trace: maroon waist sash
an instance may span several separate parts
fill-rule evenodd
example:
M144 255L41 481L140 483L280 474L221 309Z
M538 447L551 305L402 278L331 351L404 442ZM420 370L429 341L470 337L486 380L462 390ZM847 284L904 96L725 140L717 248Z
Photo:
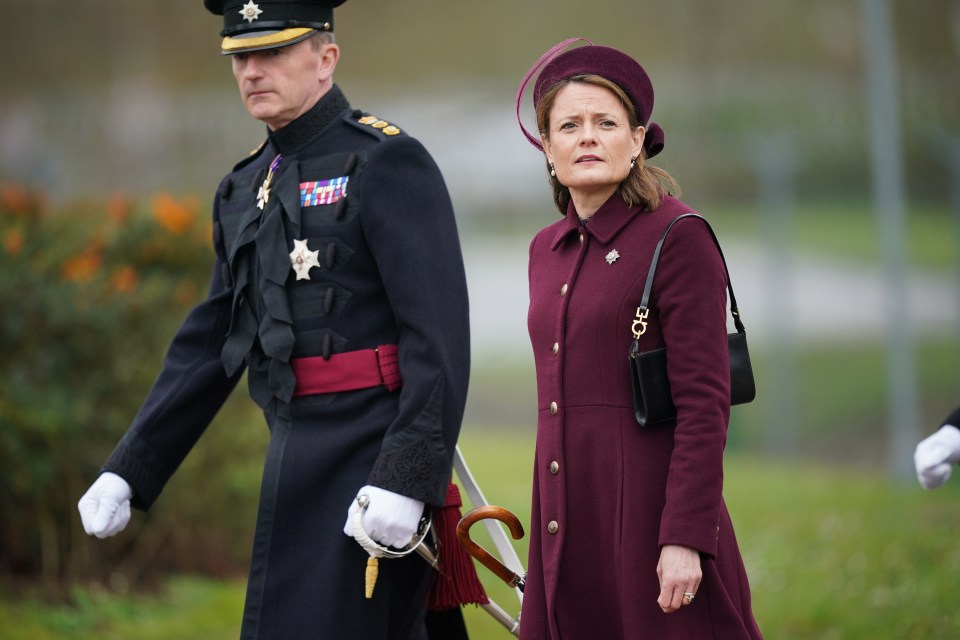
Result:
M290 364L297 379L294 397L300 396L362 389L384 385L392 392L402 385L398 362L397 345L382 345L374 349L367 349L335 354L326 359L320 356L291 359Z

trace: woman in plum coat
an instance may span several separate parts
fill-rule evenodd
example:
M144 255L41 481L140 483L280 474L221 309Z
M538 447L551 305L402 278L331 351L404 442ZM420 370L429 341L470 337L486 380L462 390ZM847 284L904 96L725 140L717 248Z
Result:
M666 225L691 208L672 196L678 185L667 173L645 163L663 148L664 131L650 120L654 89L639 63L618 50L589 44L563 51L572 41L563 42L544 54L520 85L517 113L527 81L539 69L533 95L540 137L523 132L545 155L556 204L563 218L540 231L530 244L528 326L536 364L538 415L529 561L519 636L524 640L562 639L759 640L761 636L751 610L749 585L722 493L722 461L730 408L725 267L705 224L694 217L677 222L664 244L652 293L649 316L639 344L641 351L667 346L669 373L677 419L641 428L634 417L627 356L637 309L654 248Z

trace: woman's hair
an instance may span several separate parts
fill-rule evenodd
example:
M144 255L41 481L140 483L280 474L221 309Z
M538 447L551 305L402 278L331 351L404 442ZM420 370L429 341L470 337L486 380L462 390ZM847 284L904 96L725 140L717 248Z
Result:
M642 150L630 172L618 187L617 192L628 206L640 205L644 211L655 210L660 204L663 196L667 194L679 195L680 187L676 180L662 169L645 164L646 152ZM549 117L557 95L567 85L576 82L598 86L607 89L617 96L628 114L631 130L643 125L638 120L635 109L632 102L618 85L598 75L589 74L570 77L557 83L544 92L536 108L536 119L539 132L549 139ZM561 215L565 215L571 196L568 188L561 184L557 178L551 175L550 180L554 201Z

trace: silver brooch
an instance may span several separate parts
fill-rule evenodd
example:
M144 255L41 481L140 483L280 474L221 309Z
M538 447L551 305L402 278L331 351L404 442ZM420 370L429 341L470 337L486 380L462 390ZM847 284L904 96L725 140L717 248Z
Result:
M620 256L619 252L615 249L612 249L607 255L606 253L605 259L608 264L612 265Z
M294 241L294 250L289 254L291 259L292 267L297 276L297 280L305 279L309 280L309 270L313 267L320 267L318 259L319 251L310 251L308 245L308 240L295 240Z

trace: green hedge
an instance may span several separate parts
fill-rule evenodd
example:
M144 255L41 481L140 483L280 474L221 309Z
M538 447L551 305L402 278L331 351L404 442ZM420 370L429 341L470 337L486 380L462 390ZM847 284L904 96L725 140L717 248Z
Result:
M217 429L189 459L162 501L176 499L177 522L161 508L151 519L159 521L139 532L144 517L136 515L130 532L106 542L88 538L82 530L75 504L129 424L158 372L167 343L186 313L205 294L212 258L209 217L197 199L160 194L137 200L115 195L102 202L78 202L50 207L42 195L12 184L0 187L0 282L2 359L0 363L0 467L0 571L9 575L41 576L49 581L108 575L121 586L149 575L154 568L200 569L222 573L234 572L246 562L246 544L236 538L250 521L250 493L256 494L259 469L259 425L247 404L234 400L218 421L232 423L228 431ZM206 486L200 495L190 489L199 481Z

